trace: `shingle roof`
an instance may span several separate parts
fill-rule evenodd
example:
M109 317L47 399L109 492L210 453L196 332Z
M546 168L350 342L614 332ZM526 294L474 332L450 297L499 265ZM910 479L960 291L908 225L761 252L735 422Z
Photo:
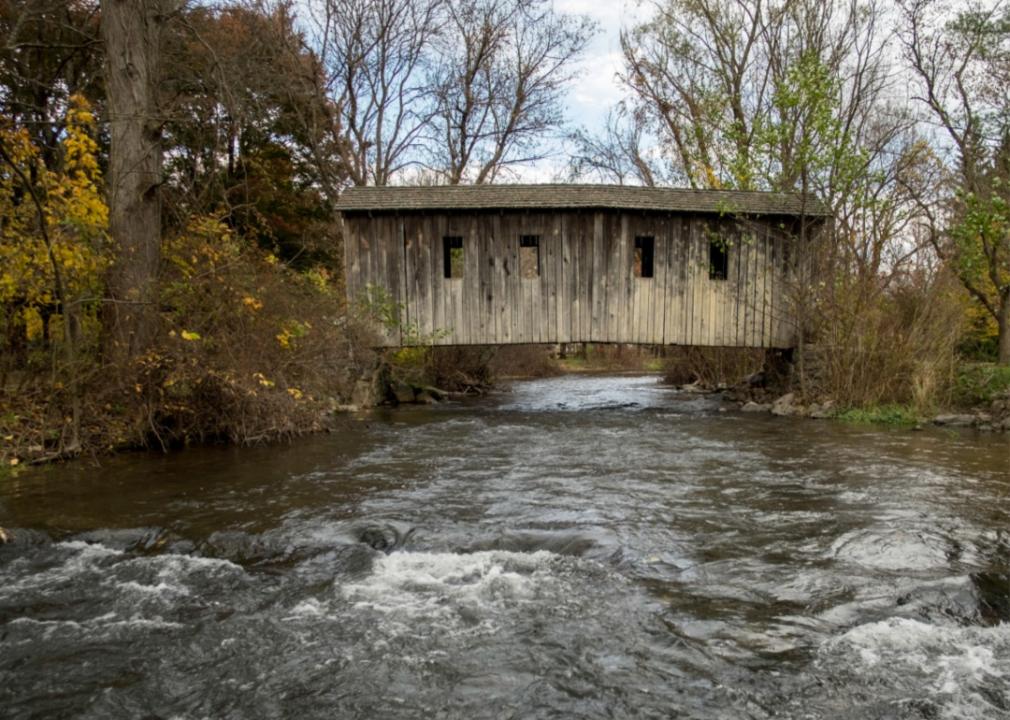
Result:
M500 209L548 209L593 208L761 215L827 215L827 210L815 196L788 193L724 190L699 190L652 187L600 185L546 184L534 185L501 184L493 185L352 187L344 191L336 207L342 212L369 211Z

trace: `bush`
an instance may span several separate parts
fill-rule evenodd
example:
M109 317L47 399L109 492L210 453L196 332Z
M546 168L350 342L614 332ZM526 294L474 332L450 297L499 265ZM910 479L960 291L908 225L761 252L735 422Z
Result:
M299 273L234 233L213 218L201 217L165 240L156 340L148 352L125 367L111 367L101 354L101 329L97 322L84 326L83 342L74 367L67 367L56 350L48 350L48 372L23 363L0 388L0 464L62 457L70 436L79 437L79 450L94 452L129 446L166 447L211 440L246 443L283 438L318 429L335 405L347 401L358 378L376 363L375 336L346 311L342 293L331 284L327 269L318 265ZM70 406L80 404L80 427L72 430ZM66 376L73 374L77 396L72 398Z
M998 365L991 363L964 364L958 369L954 388L953 399L957 405L967 407L982 405L987 405L999 396L1010 393L1010 366Z
M930 276L924 273L894 278L885 286L876 277L862 282L846 276L825 289L813 315L812 337L820 352L821 360L815 378L805 373L801 377L801 389L808 395L824 395L832 398L842 407L867 408L910 404L918 413L926 414L949 402L964 314L964 292L945 274Z
M348 398L363 368L374 363L373 337L345 314L342 296L332 289L326 269L318 266L299 273L233 234L225 226L209 218L200 218L166 244L161 298L163 303L161 341L139 362L140 372L135 391L148 422L137 425L142 439L152 437L161 445L221 438L239 444L284 437L316 429L327 410Z
M836 417L843 421L854 423L871 423L904 426L916 425L919 421L917 414L908 406L890 404L865 408L853 408L840 412Z

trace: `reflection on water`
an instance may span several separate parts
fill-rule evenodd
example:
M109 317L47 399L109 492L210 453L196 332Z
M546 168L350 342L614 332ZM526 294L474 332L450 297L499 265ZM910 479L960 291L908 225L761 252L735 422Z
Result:
M349 421L341 432L281 447L248 449L208 448L167 456L137 455L26 474L0 488L0 525L15 528L16 542L0 548L0 704L6 717L318 718L515 717L877 718L1010 717L1010 438L966 433L904 431L721 412L712 398L676 394L650 377L572 377L517 384L511 393L474 403L383 412Z

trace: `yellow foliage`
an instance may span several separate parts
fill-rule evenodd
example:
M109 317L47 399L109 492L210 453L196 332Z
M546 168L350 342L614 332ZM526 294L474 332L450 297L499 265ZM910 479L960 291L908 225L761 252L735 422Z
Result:
M241 246L231 229L219 219L205 215L200 215L191 219L184 231L171 238L164 245L164 259L178 269L183 277L189 279L199 275L208 276L213 274L235 259L241 253Z
M330 280L331 276L328 269L318 266L306 271L305 276L313 287L321 293L328 294L331 290Z
M108 208L102 196L102 175L98 164L95 121L87 102L82 96L71 96L66 118L66 129L61 144L62 165L57 171L44 167L39 149L33 144L25 128L15 127L8 119L0 119L0 139L18 170L0 165L0 304L18 303L26 308L24 318L30 338L42 335L41 317L36 309L54 302L56 294L55 263L59 269L69 300L100 295L102 277L107 266L107 244ZM35 180L31 190L42 205L41 216L24 181L27 177ZM43 230L49 235L52 257L45 243Z
M303 337L311 330L311 324L308 322L302 322L295 320L288 320L283 325L280 333L275 336L278 343L282 348L288 350L293 348L295 339Z
M183 340L189 341L191 342L196 341L200 341L201 337L198 333L185 330L182 330L180 334Z
M261 310L263 307L263 303L254 297L246 295L243 299L243 304L252 311L255 312Z
M28 340L35 340L43 336L44 332L44 325L42 317L37 308L33 307L29 307L22 310L22 315Z

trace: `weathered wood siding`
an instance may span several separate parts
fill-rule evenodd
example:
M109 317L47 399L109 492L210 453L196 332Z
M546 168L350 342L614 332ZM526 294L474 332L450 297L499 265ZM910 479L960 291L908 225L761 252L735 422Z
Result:
M592 342L783 348L794 345L794 325L786 294L790 238L772 221L728 219L709 215L629 212L601 211L344 214L344 237L348 294L355 300L370 286L377 288L388 303L400 309L399 326L383 332L388 346L435 342L443 345ZM465 269L462 278L444 278L443 237L463 237ZM540 275L534 278L521 277L519 236L540 235ZM634 276L635 236L654 237L654 276L647 279ZM710 242L718 235L728 246L728 270L726 280L709 278Z

